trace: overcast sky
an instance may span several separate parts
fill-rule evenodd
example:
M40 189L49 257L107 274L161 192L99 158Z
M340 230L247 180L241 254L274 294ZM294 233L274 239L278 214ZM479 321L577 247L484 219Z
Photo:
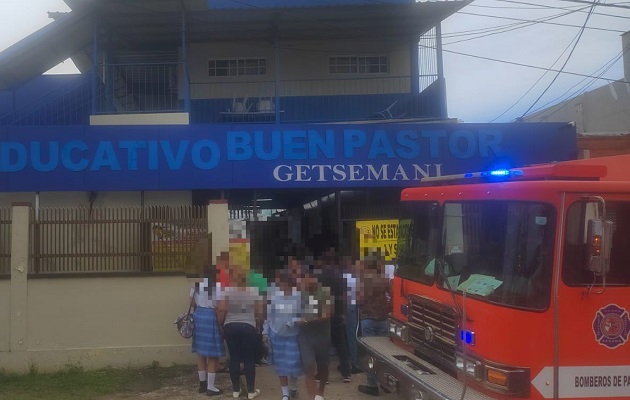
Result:
M577 2L558 0L478 0L443 22L444 59L449 115L467 122L489 122L503 113L529 90L534 87L520 102L496 121L508 123L529 109L556 76L556 72L549 72L534 86L545 71L455 54L450 51L547 68L560 69L572 47L571 43L575 40L588 15L590 5ZM564 71L590 75L600 75L602 67L610 65L610 61L621 55L621 33L630 30L630 1L608 0L599 3L616 4L629 8L625 9L598 5L588 20L587 27L607 30L585 29ZM0 51L50 22L46 11L70 11L62 0L0 0ZM586 80L582 77L560 74L556 81L531 111L549 102L558 102L567 90L575 86L569 93L578 93L590 83L594 83L587 90L607 84L606 80ZM611 79L623 79L623 66L620 58L601 77ZM535 24L509 19L534 20L566 14L547 22L575 26L562 26L539 23ZM68 61L50 71L56 73L77 71L69 60ZM564 50L564 55L552 66Z

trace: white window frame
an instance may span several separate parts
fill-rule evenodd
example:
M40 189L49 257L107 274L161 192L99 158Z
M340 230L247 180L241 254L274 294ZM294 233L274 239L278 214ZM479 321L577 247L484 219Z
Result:
M208 76L212 78L238 77L247 76L266 76L268 71L267 57L248 57L226 58L212 58L208 59ZM217 74L218 70L226 71L226 74ZM255 65L247 65L250 63L255 63ZM257 71L257 73L252 73L253 71ZM216 65L221 62L221 65Z
M385 55L337 55L328 57L328 73L334 75L370 75L385 74L389 73L389 58ZM376 60L376 64L372 62Z

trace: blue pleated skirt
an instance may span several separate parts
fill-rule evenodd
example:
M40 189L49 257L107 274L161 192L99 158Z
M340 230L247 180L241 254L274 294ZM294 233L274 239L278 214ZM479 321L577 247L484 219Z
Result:
M197 307L193 313L195 324L195 329L192 342L192 352L201 356L217 358L225 355L223 339L219 329L218 323L215 310L210 308Z
M298 340L298 336L282 336L277 334L270 330L269 335L271 343L273 364L275 371L278 376L299 376L303 374L303 369Z

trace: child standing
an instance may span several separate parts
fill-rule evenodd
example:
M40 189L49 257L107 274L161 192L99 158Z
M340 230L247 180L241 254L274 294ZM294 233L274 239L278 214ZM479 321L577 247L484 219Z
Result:
M268 309L268 330L273 360L274 369L279 378L282 392L282 400L290 400L289 377L296 377L302 375L303 371L298 340L298 326L294 323L300 319L301 293L294 288L295 284L291 280L289 271L278 271L276 277L276 284L270 287L268 294L269 298Z

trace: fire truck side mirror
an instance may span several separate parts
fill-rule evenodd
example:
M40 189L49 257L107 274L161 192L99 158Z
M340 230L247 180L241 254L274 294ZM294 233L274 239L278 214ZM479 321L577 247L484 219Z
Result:
M612 231L613 223L609 220L604 221L599 218L595 218L588 221L587 234L586 268L598 275L606 274L609 270L610 262L610 252L612 244Z

